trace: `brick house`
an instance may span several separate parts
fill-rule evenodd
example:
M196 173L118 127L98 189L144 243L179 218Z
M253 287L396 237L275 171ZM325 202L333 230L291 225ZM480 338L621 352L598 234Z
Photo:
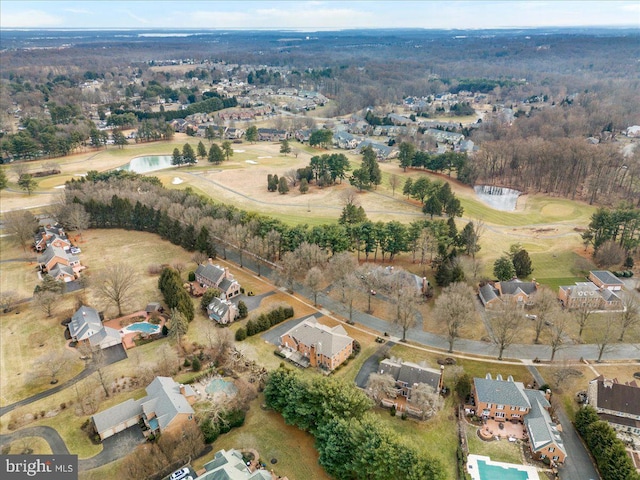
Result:
M479 296L485 308L489 309L496 308L507 302L514 303L521 307L532 304L534 295L537 291L538 285L536 281L524 282L518 279L511 280L492 283L490 282L479 288Z
M220 324L225 325L232 323L238 316L238 309L235 304L227 300L217 298L213 298L211 302L207 307L207 313L210 319Z
M107 438L136 424L142 419L152 434L174 431L180 431L187 422L195 422L195 413L192 407L196 400L196 395L191 386L179 384L169 377L156 377L146 388L146 396L138 400L131 399L98 413L91 417L96 430L102 441Z
M68 253L60 247L50 246L45 250L43 254L38 257L38 263L42 272L49 272L58 264L60 264L71 268L77 274L82 268L79 258L76 256Z
M576 282L575 285L563 286L559 286L558 298L564 307L568 309L586 308L589 310L618 310L622 309L622 299L617 295L616 291L603 287L598 287L594 282Z
M557 464L564 463L567 454L557 426L550 417L549 410L551 406L545 393L538 390L526 389L521 382L515 382L510 375L505 382L499 374L495 380L489 374L484 378L474 378L471 396L471 402L465 406L465 411L470 414L474 414L484 419L491 419L499 422L507 421L523 423L529 437L529 446L534 457L538 459L546 458Z
M309 366L322 368L329 371L333 370L349 358L353 351L353 339L348 336L344 328L340 325L331 328L318 322L314 317L310 317L282 335L280 339L281 348L291 354L290 359L301 366Z

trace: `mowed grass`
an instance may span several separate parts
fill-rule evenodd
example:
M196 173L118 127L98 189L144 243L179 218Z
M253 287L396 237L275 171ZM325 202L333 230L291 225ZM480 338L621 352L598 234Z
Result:
M391 417L389 409L375 408L372 412L389 428L400 436L403 441L429 456L439 460L447 473L446 478L452 479L456 478L456 449L458 444L454 400L450 397L445 401L441 410L433 417L425 421L421 421L410 419L402 420L400 416Z
M279 476L286 476L291 479L330 480L330 478L318 463L318 453L314 448L314 439L311 435L285 423L281 415L271 410L264 410L260 407L265 398L261 395L251 403L250 408L243 426L221 436L212 444L213 450L211 454L197 459L191 464L198 470L202 468L205 463L213 458L215 452L221 449L245 449L252 448L257 450L263 462L267 464L269 469L273 469ZM276 458L277 464L271 465L270 460Z
M478 427L467 424L466 429L469 452L472 454L481 455L490 457L494 461L518 464L522 464L522 447L515 442L510 442L504 439L499 441L493 441L489 442L481 440L477 434Z
M23 454L26 449L31 450L30 454L36 455L51 454L52 452L51 448L44 438L40 437L25 437L8 444L9 450L6 454L17 455Z

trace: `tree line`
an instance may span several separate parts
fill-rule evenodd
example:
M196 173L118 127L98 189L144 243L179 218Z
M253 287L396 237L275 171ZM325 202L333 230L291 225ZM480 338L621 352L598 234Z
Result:
M439 460L415 449L368 411L371 407L371 403L364 393L353 386L331 377L305 377L300 372L281 367L277 371L271 372L264 392L266 404L281 414L287 424L292 424L314 436L319 454L319 462L328 473L335 478L356 480L360 479L375 480L401 477L408 480L443 480L447 477Z

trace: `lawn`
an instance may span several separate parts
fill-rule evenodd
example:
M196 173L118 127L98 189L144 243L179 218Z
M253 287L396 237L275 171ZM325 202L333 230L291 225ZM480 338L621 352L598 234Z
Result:
M522 447L516 442L511 442L504 440L487 442L480 439L477 434L478 427L468 424L467 423L466 428L469 453L473 454L486 456L490 457L492 461L503 462L517 464L522 464Z
M52 454L51 448L44 438L40 437L25 437L2 447L5 448L9 448L8 452L3 450L3 454L20 455L26 450L32 450L29 454L36 455Z
M386 425L410 445L414 446L431 456L440 460L447 474L445 478L456 479L456 451L458 443L456 423L453 399L449 397L440 411L432 418L425 421L419 421L410 419L402 420L400 416L391 417L389 410L378 408L373 410L374 414Z
M243 426L221 436L212 444L213 452L192 462L196 470L201 469L206 462L212 459L216 451L223 449L239 449L252 448L257 450L262 460L279 475L286 476L292 480L297 479L330 480L330 478L318 464L318 452L313 448L314 440L312 436L300 430L296 427L285 424L280 414L270 410L264 410L259 406L265 401L261 395L252 402ZM274 466L269 462L274 458L278 460Z

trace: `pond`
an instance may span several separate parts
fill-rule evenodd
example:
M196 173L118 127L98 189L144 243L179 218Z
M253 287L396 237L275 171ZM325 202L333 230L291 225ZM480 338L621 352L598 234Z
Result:
M473 187L479 199L484 203L497 210L506 211L515 211L517 200L521 193L520 191L504 187L485 185L478 185Z
M143 156L134 158L128 163L119 168L119 170L124 170L142 174L154 171L173 167L172 162L172 155L150 155L148 156Z

